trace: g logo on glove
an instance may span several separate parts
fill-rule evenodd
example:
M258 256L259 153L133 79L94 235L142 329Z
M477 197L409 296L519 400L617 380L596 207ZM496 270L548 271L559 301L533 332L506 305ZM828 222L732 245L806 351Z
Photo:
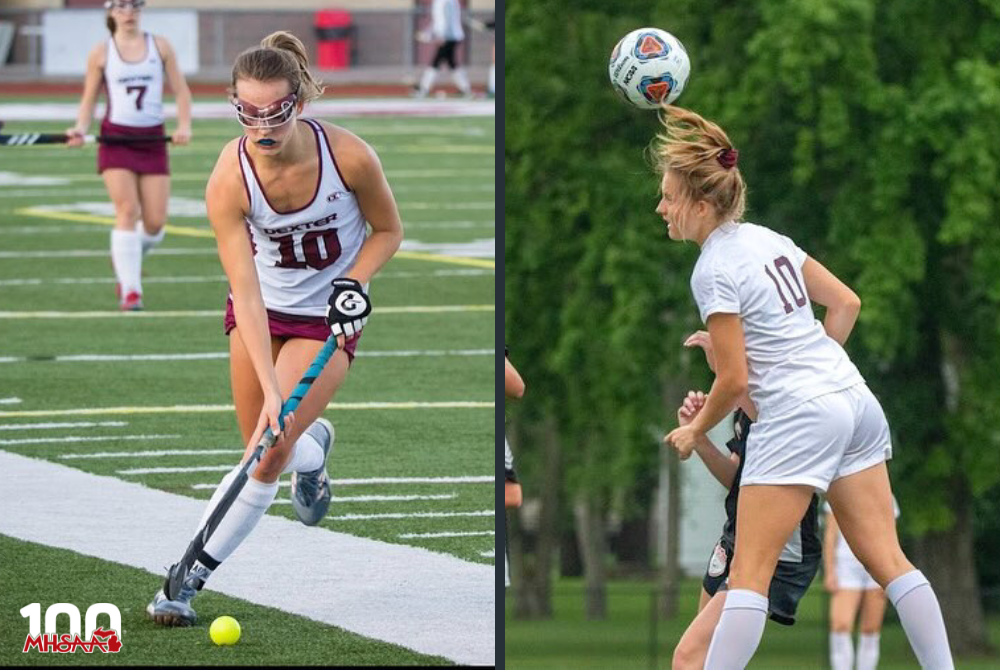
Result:
M368 297L360 283L354 279L340 278L332 281L333 291L329 300L327 311L327 322L335 336L343 335L351 338L362 330L371 312L371 305Z

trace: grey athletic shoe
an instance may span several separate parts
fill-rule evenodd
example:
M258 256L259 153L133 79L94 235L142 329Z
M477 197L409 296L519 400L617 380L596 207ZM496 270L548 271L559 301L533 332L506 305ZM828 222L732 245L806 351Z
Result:
M147 605L146 613L157 625L187 627L196 624L197 616L190 603L204 583L206 576L202 569L195 567L189 575L176 600L168 600L162 588L155 594L153 600Z
M293 472L291 478L291 501L298 518L307 526L317 525L324 517L329 507L331 498L330 482L325 462L334 443L334 429L331 423L325 419L319 418L305 431L318 441L324 450L324 465L315 471L307 473Z

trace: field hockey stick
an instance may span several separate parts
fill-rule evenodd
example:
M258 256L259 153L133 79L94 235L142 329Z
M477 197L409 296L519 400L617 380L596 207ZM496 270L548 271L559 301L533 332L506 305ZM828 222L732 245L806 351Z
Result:
M0 134L0 146L27 146L45 144L66 144L71 137L63 133L20 133L18 134ZM98 143L110 145L125 145L137 143L160 142L172 142L171 136L156 135L142 136L86 135L81 137L85 144L91 144Z
M190 570L223 518L246 484L249 478L248 472L251 466L262 458L265 451L274 445L276 438L268 425L250 457L242 466L236 478L209 517L189 545L181 560L170 567L164 586L164 592L168 600L174 600L179 594L188 576ZM317 355L298 384L282 406L279 418L279 425L283 426L285 417L296 409L337 348L336 336L331 335Z

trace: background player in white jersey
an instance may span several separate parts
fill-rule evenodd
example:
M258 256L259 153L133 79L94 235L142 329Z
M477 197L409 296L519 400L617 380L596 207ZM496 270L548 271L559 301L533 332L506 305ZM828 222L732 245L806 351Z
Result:
M760 642L768 610L768 588L782 547L800 521L816 490L825 491L849 545L891 599L919 661L924 668L951 669L953 664L938 600L928 581L908 560L899 545L893 516L891 488L885 461L891 454L889 430L882 409L842 347L855 324L861 302L849 288L787 238L759 225L738 222L743 214L746 188L736 163L739 155L722 129L687 110L666 106L663 111L664 130L655 149L662 175L662 198L656 210L667 224L670 239L695 241L702 249L691 279L694 296L711 338L718 372L703 410L690 424L673 430L666 438L686 458L707 430L725 417L747 390L759 416L748 442L738 509L738 534L725 605L704 666L710 670L746 667ZM823 325L814 319L810 299L828 308Z
M824 588L831 593L829 650L832 670L876 670L880 653L880 636L886 605L885 592L867 572L851 551L840 532L831 508L827 503L824 509L826 513L826 527L824 539ZM852 631L858 618L858 642L856 655L852 639ZM897 519L899 515L898 505L894 499L894 512Z
M521 507L522 502L522 490L514 469L513 456L505 437L505 509ZM525 384L513 364L509 361L508 354L505 347L505 399L518 399L523 396L525 389ZM505 585L510 586L509 570L506 552L505 548Z
M471 88L466 71L456 60L456 51L465 38L461 14L462 10L458 0L433 0L431 10L431 39L438 46L430 65L424 70L419 85L418 96L427 97L434 85L438 69L445 64L451 69L453 82L466 98L471 96Z
M166 38L141 31L140 13L144 0L109 0L107 22L111 37L93 48L88 57L83 93L76 124L67 131L70 146L80 146L89 128L102 83L108 99L106 114L101 125L101 135L164 136L163 87L165 75L176 98L178 122L171 139L177 145L187 144L191 136L191 95L172 48ZM164 142L143 142L124 145L101 145L98 149L98 167L115 208L115 226L111 235L112 262L118 282L117 289L120 309L142 310L141 268L143 256L163 239L170 188L167 150Z
M357 136L332 124L299 117L305 104L321 95L323 88L311 77L303 44L290 33L276 32L238 57L233 69L231 95L238 119L245 128L244 136L225 145L206 188L208 214L231 290L225 327L230 339L231 384L240 430L249 455L267 426L280 438L250 472L250 479L205 546L177 600L170 601L159 591L146 611L160 624L189 626L196 618L190 602L210 575L252 531L275 498L281 473L292 472L292 505L303 524L314 525L322 520L331 499L325 463L334 440L332 425L320 417L347 374L363 322L339 299L349 294L368 307L365 285L399 248L403 233L397 206L374 150ZM331 327L338 336L338 348L282 431L278 421L281 405L330 335ZM239 471L239 465L223 478L198 527L202 526Z

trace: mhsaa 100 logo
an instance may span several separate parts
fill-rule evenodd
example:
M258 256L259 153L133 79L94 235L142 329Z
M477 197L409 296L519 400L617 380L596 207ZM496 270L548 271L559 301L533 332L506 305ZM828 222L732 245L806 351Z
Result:
M123 647L119 637L121 630L121 616L117 607L109 603L97 603L88 608L85 616L86 634L84 638L80 637L81 627L80 611L75 605L67 603L57 603L48 607L45 613L45 633L41 634L41 604L33 603L19 610L22 616L29 619L29 631L22 651L26 653L33 648L42 653L74 653L78 648L89 654L96 650L106 653L116 653ZM57 617L62 614L67 615L69 620L69 633L58 634L57 629ZM97 626L97 616L105 613L109 618L108 630Z

